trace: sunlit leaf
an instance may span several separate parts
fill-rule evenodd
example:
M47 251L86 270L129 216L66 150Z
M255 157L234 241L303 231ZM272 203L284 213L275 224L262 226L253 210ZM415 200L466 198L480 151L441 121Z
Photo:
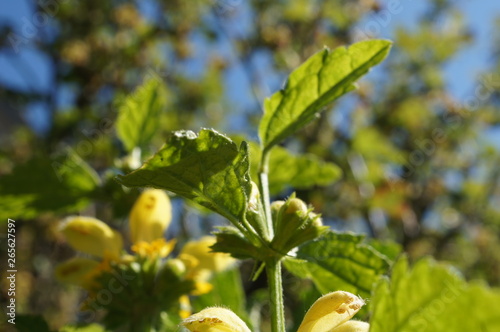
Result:
M367 244L380 253L386 256L389 260L394 261L396 260L398 256L402 253L403 250L401 245L395 242L389 241L385 241L372 238L370 238L367 242Z
M251 187L249 176L249 166L247 144L242 143L240 148L227 137L213 130L205 129L197 135L190 131L175 131L168 140L165 146L140 168L125 176L119 176L118 181L127 187L153 187L167 190L194 201L201 205L218 213L232 221L243 219L247 206L247 200Z
M449 332L476 331L500 331L500 317L498 307L500 300L500 289L491 289L480 283L472 283L468 284L449 266L437 263L430 259L424 259L416 263L412 269L409 268L407 258L402 258L394 265L390 281L385 278L379 281L375 289L370 305L372 315L370 323L372 332L404 332L426 332L445 331Z
M259 134L263 147L267 150L312 120L322 108L339 97L355 88L353 83L386 57L391 47L391 42L384 40L372 40L357 43L348 48L340 47L332 51L326 49L317 53L311 57L303 64L291 73L284 88L273 95L264 102L264 114L259 126Z
M128 96L120 103L118 117L116 125L117 135L123 143L129 152L136 147L142 148L148 144L159 129L160 119L160 115L166 104L166 95L165 88L160 80L154 78L147 81L136 89L136 91Z
M319 291L324 294L333 291L342 290L366 297L370 295L374 283L378 280L379 276L387 272L390 262L388 258L362 242L364 237L360 235L330 232L319 239L308 243L299 248L295 258L286 258L285 267L294 274L300 277L312 279Z

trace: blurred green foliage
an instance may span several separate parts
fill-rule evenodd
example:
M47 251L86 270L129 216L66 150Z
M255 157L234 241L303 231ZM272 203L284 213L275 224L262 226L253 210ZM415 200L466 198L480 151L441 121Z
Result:
M278 89L285 75L319 50L353 43L362 34L370 34L359 21L363 18L374 21L387 7L377 0L335 1L175 1L153 1L148 16L140 3L121 1L58 1L52 20L55 31L48 37L33 39L32 46L49 58L54 82L48 93L18 91L7 86L0 89L2 104L19 113L34 101L47 104L51 123L48 133L38 134L14 117L6 117L9 129L0 139L0 215L18 220L19 280L18 311L43 314L53 329L73 320L79 299L77 290L62 291L52 278L53 265L72 255L55 231L57 221L67 214L88 213L120 227L138 191L124 189L113 180L115 175L128 173L160 147L172 130L212 127L238 134L243 131L255 142L255 125L260 117L263 96ZM451 95L444 79L444 67L475 39L452 0L428 0L425 14L414 29L400 27L394 31L394 49L384 65L345 100L330 106L282 147L306 155L294 162L278 148L271 157L271 173L284 174L280 166L291 164L286 171L297 174L294 185L300 198L311 203L327 222L341 229L363 230L376 240L397 240L412 261L427 254L454 264L468 278L479 278L494 286L500 285L500 219L499 200L500 154L484 134L499 126L500 66L498 43L493 37L490 67L480 76L469 98L457 100ZM132 115L137 106L133 92L143 81L161 82L161 92L143 91L141 98L157 104L155 123L148 118L135 118L145 129L131 135L130 117L120 119L119 112L125 107ZM180 240L197 234L188 226L193 214L189 207L182 207L179 218ZM247 306L266 311L258 297L262 281L251 284L244 278L244 289L251 299ZM316 167L337 182L324 187L302 188L325 183L308 176L309 184L300 178ZM57 101L58 89L70 89L75 102L61 107ZM249 91L240 92L227 82L237 70ZM1 30L0 52L12 52L7 30ZM291 192L277 179L272 188L277 199ZM131 146L141 146L140 157L131 153ZM259 67L263 56L270 58L265 68ZM33 3L36 12L46 12L42 5ZM304 281L291 280L288 288ZM199 220L210 221L211 216L200 216ZM301 300L294 299L296 311Z

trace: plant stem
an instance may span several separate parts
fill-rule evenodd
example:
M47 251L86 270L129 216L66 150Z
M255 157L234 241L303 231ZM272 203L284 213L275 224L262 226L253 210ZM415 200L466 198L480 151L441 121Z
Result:
M265 215L267 229L270 239L274 238L274 233L271 213L270 202L270 198L268 176L268 168L269 152L263 151L260 164L259 171L259 190L261 194L261 200Z
M268 280L268 285L270 298L271 320L271 324L272 332L285 332L285 319L284 314L283 291L282 284L281 261L278 259L271 259L266 262L266 272Z
M284 302L283 301L282 275L281 268L281 258L272 257L265 262L269 293L270 303L272 332L285 332ZM274 237L274 233L270 202L270 196L268 178L268 171L269 151L267 150L263 150L259 170L259 189L261 194L261 198L265 216L268 233L271 239Z

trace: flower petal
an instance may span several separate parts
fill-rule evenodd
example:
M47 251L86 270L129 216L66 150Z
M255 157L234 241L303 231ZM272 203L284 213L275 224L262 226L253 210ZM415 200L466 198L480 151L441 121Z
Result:
M61 231L69 244L75 249L88 254L99 257L109 256L113 258L118 258L123 247L123 241L120 233L112 229L105 223L95 218L78 216L76 217L68 217L61 226Z
M354 316L365 303L362 299L351 293L342 291L337 291L325 295L318 299L307 312L297 332L320 332L331 331L335 328L344 323Z
M328 332L369 332L370 325L368 323L360 321L351 320L335 328Z
M89 281L88 278L93 271L99 266L98 262L90 259L78 257L75 257L58 265L55 270L55 276L57 280L63 283L71 284L85 287L87 282Z
M167 242L164 238L160 238L155 240L151 242L140 241L136 243L131 247L132 251L143 257L158 258L158 257L163 258L169 255L173 250L177 241L174 239Z
M192 269L189 269L194 279L201 280L205 280L210 276L210 272L220 272L225 270L234 264L236 260L226 253L212 252L210 247L216 243L216 238L212 236L205 236L196 241L191 241L185 244L181 251L179 258L184 259L189 258L197 261L197 264L193 264Z
M192 332L250 332L250 331L246 324L232 311L224 308L214 307L207 308L193 315L182 321L181 325L183 326Z
M142 241L149 242L162 238L165 230L169 225L171 221L171 205L168 197L163 190L155 189L150 189L144 191L139 197L133 206L129 216L130 232L132 243L138 243Z

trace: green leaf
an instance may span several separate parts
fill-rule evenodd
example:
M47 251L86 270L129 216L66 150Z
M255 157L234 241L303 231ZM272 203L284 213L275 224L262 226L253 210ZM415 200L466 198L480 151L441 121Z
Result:
M261 261L265 259L265 256L261 247L253 245L237 228L230 226L219 226L215 232L212 233L217 237L217 242L211 247L213 251L228 253L233 257L239 259L246 259L251 258Z
M44 157L37 157L23 164L15 166L11 174L0 177L0 218L32 218L44 212L62 213L78 211L87 205L100 181L97 173L75 153L71 150L67 150L66 153L52 159Z
M161 81L153 78L147 81L137 88L134 93L128 96L120 103L116 125L117 135L123 143L125 147L129 152L136 147L144 148L151 140L159 128L160 123L159 118L162 111L166 106L166 92L165 87Z
M305 189L317 185L327 185L339 179L341 175L341 170L336 164L325 162L316 156L311 154L307 154L298 156L291 154L287 149L277 146L270 151L269 168L269 184L271 194L278 194L288 187L292 187L296 189ZM250 143L251 169L252 177L256 180L260 158L260 147L255 143Z
M19 315L14 319L15 323L14 327L20 332L30 332L34 331L41 332L49 332L51 331L48 325L43 316L39 315ZM8 316L7 319L11 319Z
M380 253L384 255L391 261L396 261L398 257L401 253L403 249L401 245L395 242L389 241L384 241L372 238L370 238L367 242L367 244Z
M391 42L384 40L371 40L357 43L348 48L340 47L332 51L325 49L312 56L303 64L291 73L284 88L264 101L264 114L259 126L259 134L264 150L266 151L314 119L316 113L328 104L344 94L354 89L353 83L386 57L391 47Z
M367 298L371 293L372 287L382 274L386 273L390 265L388 258L362 242L364 238L363 236L346 233L329 232L318 240L312 241L300 247L295 258L287 258L284 265L291 272L299 277L312 279L319 291L323 294L341 289Z
M500 312L498 308L500 301L500 289L491 289L479 283L467 284L453 269L446 265L437 263L431 259L420 260L410 271L407 258L402 258L394 266L390 281L386 278L380 280L375 288L373 297L370 304L372 314L370 332L412 332L428 332L443 331L452 332L475 331L500 331Z
M243 220L247 207L247 198L250 194L251 186L249 175L248 146L244 141L239 149L235 143L225 136L213 130L204 129L197 135L190 131L175 131L168 140L165 146L161 149L139 169L125 176L118 176L117 180L124 185L130 187L154 187L168 190L193 201L205 207L222 215L234 223Z

